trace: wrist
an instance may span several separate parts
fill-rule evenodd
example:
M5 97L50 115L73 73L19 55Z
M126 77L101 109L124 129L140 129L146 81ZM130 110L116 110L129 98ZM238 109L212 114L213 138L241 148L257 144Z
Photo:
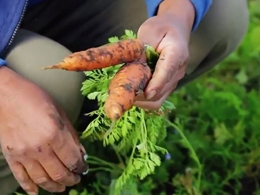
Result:
M165 15L171 20L172 20L182 26L189 35L191 33L195 18L195 9L191 1L189 0L164 0L159 6L157 15Z
M22 90L25 79L7 67L6 66L2 66L1 68L0 66L0 92L1 96L0 101L0 115L3 111L4 113L5 108L8 103L9 102L15 98L13 97L16 97L17 92L21 90Z
M10 97L10 91L8 89L9 85L13 82L14 76L12 73L12 70L5 66L1 66L0 69L0 92L1 96L0 101L0 114L4 108L5 103Z

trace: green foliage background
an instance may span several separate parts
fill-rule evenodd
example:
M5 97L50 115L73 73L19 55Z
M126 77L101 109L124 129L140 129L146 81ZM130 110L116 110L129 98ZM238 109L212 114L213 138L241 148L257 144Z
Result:
M128 183L128 189L123 192L122 195L213 195L260 195L260 92L260 1L250 1L250 9L251 19L249 29L247 34L239 48L231 55L214 69L195 81L175 92L169 99L175 104L176 108L170 117L179 125L168 128L168 135L166 139L161 145L167 149L169 154L162 156L162 163L160 167L156 168L155 173L139 183ZM111 176L104 172L100 171L98 172L90 172L82 182L81 184L62 194L77 195L95 195L104 194L113 195L108 193L111 180ZM90 148L87 150L94 154L101 153L102 147L95 145L95 148ZM102 151L106 154L110 151Z

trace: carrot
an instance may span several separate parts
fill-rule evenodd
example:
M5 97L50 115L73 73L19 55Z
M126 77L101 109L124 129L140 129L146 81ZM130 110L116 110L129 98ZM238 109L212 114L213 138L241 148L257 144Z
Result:
M125 39L115 43L112 43L95 48L91 48L87 50L73 53L65 58L65 59L58 64L46 67L43 69L63 69L69 71L89 71L97 69L100 69L124 63L126 63L138 60L145 52L145 45L141 40L137 39Z
M146 63L138 62L131 62L123 65L115 75L110 82L109 87L108 97L105 103L105 112L108 118L114 121L119 119L125 111L129 110L133 105L137 96L138 92L143 91L147 85L152 76L151 70Z

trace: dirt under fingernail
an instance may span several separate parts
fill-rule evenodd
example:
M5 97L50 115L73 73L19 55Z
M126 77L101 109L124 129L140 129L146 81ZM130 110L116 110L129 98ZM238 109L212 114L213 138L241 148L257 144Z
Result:
M88 171L89 167L89 166L84 160L84 165L80 167L78 167L73 170L70 171L74 173L77 174L82 174L84 172Z

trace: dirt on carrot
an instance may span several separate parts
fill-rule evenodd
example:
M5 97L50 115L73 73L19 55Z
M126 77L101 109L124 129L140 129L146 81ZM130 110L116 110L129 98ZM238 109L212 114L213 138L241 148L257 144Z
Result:
M145 63L139 62L132 62L126 64L121 67L110 82L109 87L108 97L105 103L105 112L107 117L114 121L119 119L123 114L127 110L131 109L139 92L145 89L152 76L151 68Z
M141 40L137 39L124 39L126 40L121 40L115 43L112 43L95 48L91 48L87 50L73 53L68 56L61 62L55 65L45 67L44 69L61 69L69 71L89 71L97 69L100 69L124 63L128 63L130 62L139 60L145 51L145 45Z

